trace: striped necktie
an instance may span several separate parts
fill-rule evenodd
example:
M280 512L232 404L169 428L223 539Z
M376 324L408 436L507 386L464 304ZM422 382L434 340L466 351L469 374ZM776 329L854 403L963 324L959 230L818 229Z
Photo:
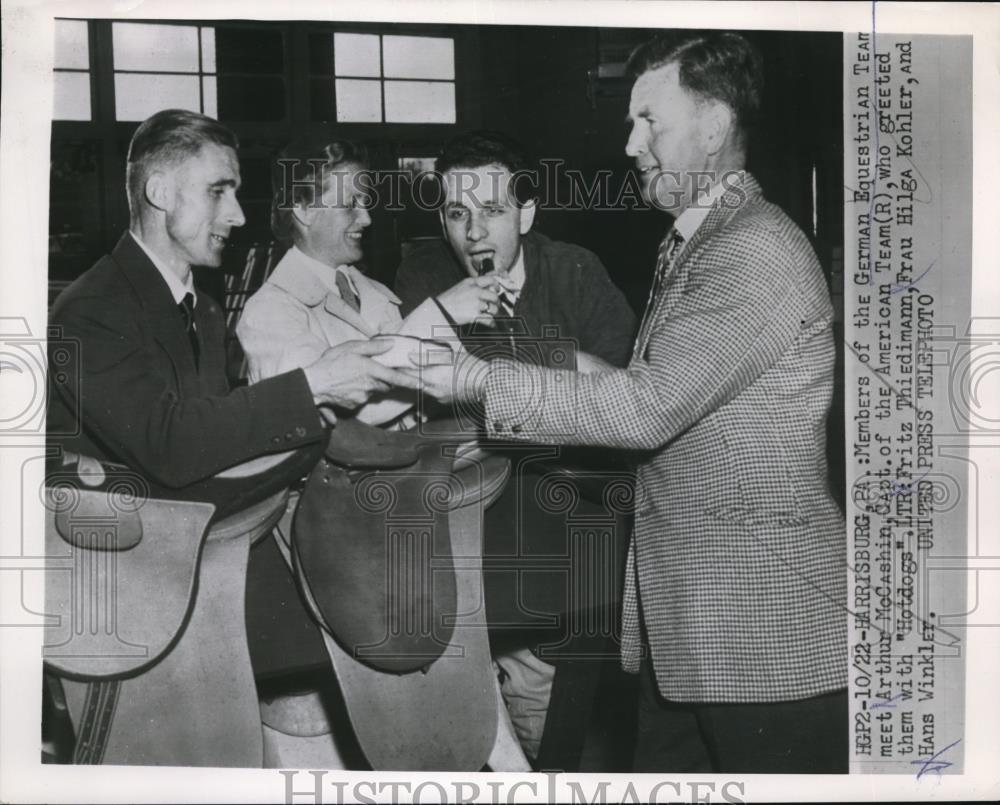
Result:
M336 284L341 297L355 312L360 313L360 300L357 294L352 287L345 272L337 270L335 276Z
M499 294L499 300L500 309L505 317L512 318L514 314L514 310L516 302L516 298L508 291L501 286Z

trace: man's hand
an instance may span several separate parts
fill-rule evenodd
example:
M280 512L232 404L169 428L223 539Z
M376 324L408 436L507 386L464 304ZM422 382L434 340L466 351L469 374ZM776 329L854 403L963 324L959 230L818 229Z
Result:
M392 369L382 365L370 357L387 351L394 345L391 339L368 341L349 341L329 349L314 363L304 369L315 403L321 406L325 405L354 409L366 403L373 394L384 392L394 387L418 390L422 387L416 371Z
M466 278L438 296L438 301L459 325L478 321L492 326L494 315L499 311L498 283L496 271L485 275L473 278Z
M417 371L424 391L444 403L481 401L490 363L474 356L465 350L460 350L449 363L437 363L446 353L424 353L425 364L421 365L419 355L415 354L411 355L411 360L418 367Z

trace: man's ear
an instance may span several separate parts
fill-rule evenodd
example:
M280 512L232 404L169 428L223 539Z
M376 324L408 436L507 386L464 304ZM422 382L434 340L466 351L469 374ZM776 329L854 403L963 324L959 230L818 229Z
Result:
M727 104L714 100L706 103L699 120L699 129L703 147L710 156L716 154L721 150L728 140L731 132L734 120L733 112Z
M144 187L144 193L146 202L153 207L162 211L169 211L173 205L173 184L170 177L164 172L158 170L153 172L147 177Z
M520 234L525 235L531 230L537 209L537 199L530 199L520 207Z
M312 205L297 203L292 206L292 215L301 227L308 229L312 224L315 218L316 210Z

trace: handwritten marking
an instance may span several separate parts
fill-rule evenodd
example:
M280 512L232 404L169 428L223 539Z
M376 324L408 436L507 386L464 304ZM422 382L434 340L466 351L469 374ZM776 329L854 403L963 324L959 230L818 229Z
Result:
M871 710L882 708L887 708L894 709L896 706L895 702L901 698L904 694L900 692L889 699L884 701L873 702L871 706Z
M890 288L890 295L903 292L912 288L916 288L916 284L928 274L934 266L936 261L932 261L930 265L917 277L910 282L904 285L895 285Z
M913 493L913 487L926 477L930 473L930 469L926 471L910 482L901 482L897 480L892 481L892 489L889 496L902 495L907 495Z
M953 763L939 758L947 751L962 741L959 739L940 750L933 756L925 760L912 760L910 765L917 765L922 766L916 775L916 779L920 779L925 773L932 772L936 773L939 778L942 771L954 765Z

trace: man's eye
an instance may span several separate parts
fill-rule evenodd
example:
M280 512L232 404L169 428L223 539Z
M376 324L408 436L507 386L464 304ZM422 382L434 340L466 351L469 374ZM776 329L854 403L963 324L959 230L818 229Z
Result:
M468 212L467 210L460 208L455 208L448 210L447 217L451 220L462 220L467 216Z
M486 209L486 214L492 217L496 217L504 214L506 210L502 207L498 206L488 206Z

